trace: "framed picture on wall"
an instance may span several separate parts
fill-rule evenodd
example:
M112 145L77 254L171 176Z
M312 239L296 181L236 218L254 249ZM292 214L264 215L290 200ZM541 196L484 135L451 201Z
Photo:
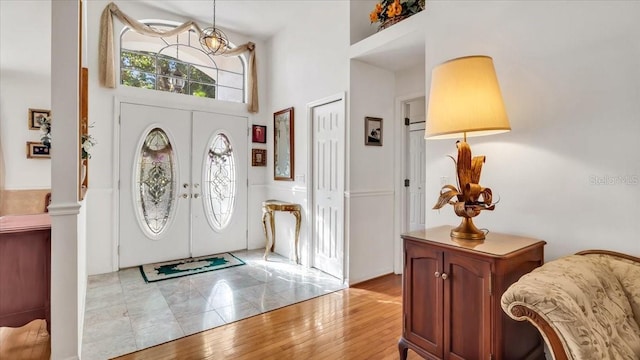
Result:
M50 148L46 146L41 142L27 142L27 158L32 159L39 159L50 158Z
M51 110L35 109L29 108L28 117L28 125L30 130L38 130L41 128L40 121L43 117L50 117L51 113Z
M291 107L274 113L274 180L294 181L294 176L294 108Z
M252 166L266 166L266 150L264 149L252 149Z
M252 142L255 143L266 143L266 136L267 128L266 126L256 125L252 125Z
M382 146L383 138L383 130L382 126L383 118L365 117L365 145L372 146Z

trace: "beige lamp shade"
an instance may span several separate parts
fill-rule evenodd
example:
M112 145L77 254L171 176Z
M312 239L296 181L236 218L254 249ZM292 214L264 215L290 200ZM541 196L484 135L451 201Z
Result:
M506 132L511 130L494 67L492 58L487 56L470 56L450 60L433 68L430 93L427 112L425 138L434 139L440 139L459 138L465 136L480 136Z

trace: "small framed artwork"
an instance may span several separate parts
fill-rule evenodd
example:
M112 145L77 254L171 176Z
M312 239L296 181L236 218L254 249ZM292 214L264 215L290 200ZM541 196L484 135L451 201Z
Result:
M252 142L255 143L266 143L266 136L267 128L266 126L256 125L252 125Z
M50 148L46 146L41 142L27 142L27 158L33 159L50 158Z
M382 125L383 119L381 118L369 117L365 117L365 145L372 146L382 146L383 140L383 129Z
M39 120L44 117L48 117L52 114L50 110L36 109L31 109L30 107L29 111L28 120L28 125L30 130L39 130L41 126L40 125Z
M252 166L266 166L266 150L264 149L252 149Z

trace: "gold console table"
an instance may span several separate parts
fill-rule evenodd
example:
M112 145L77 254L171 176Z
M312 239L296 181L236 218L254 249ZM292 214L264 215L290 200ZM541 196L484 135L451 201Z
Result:
M295 258L296 264L299 264L298 244L301 220L301 206L295 203L291 203L275 200L268 200L262 203L262 221L266 239L266 247L265 249L264 260L267 260L268 253L274 251L276 234L274 216L276 211L287 212L291 213L296 219L296 224L294 244L295 248ZM271 218L270 219L271 237L268 236L267 225L267 217Z

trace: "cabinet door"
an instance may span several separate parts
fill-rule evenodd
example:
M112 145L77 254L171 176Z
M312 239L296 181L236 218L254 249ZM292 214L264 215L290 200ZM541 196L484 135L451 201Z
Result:
M405 251L404 288L403 304L405 317L404 338L441 359L443 352L443 297L443 283L441 278L435 276L435 272L442 273L442 252L419 243L405 240Z
M449 355L444 358L460 360L467 359L489 359L491 352L490 345L491 323L490 291L491 283L491 270L490 263L478 260L453 252L446 252L444 256L444 293L444 351Z

